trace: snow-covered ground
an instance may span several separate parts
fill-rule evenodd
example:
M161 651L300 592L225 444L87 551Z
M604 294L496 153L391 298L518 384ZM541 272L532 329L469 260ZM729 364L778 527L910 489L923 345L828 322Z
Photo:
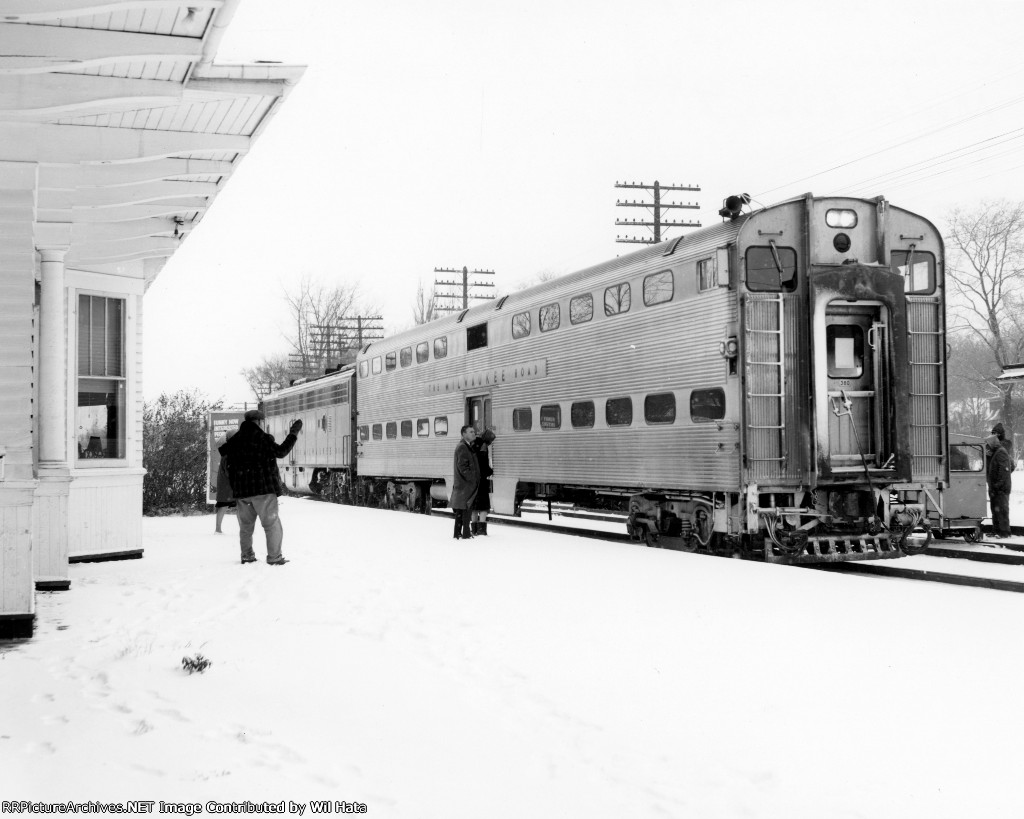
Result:
M145 519L143 560L71 565L72 590L38 595L37 635L27 642L0 644L0 800L200 803L278 802L306 809L314 799L364 804L369 816L423 818L777 817L787 819L1020 817L1024 811L1022 787L1024 594L815 572L493 526L488 538L453 541L450 520L283 499L286 566L239 565L236 520L227 518L225 535L213 535L213 516ZM213 662L204 673L186 674L181 661L200 653ZM1013 521L1023 523L1018 495Z

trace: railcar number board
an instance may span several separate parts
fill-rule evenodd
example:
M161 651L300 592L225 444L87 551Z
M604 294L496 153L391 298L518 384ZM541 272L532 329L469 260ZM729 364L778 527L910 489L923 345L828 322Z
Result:
M536 379L545 378L547 374L547 363L545 358L521 363L476 371L428 383L429 394L440 394L460 391Z

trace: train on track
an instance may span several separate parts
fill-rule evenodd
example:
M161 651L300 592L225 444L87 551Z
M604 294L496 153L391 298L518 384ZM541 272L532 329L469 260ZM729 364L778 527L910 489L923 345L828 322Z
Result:
M942 519L943 492L948 487L944 246L932 222L879 198L806 196L752 210L747 196L727 198L721 223L486 302L363 347L353 365L279 391L263 400L270 431L281 439L293 419L302 418L305 428L282 471L287 487L337 501L427 512L448 500L453 481L453 451L463 423L494 430L492 500L494 511L513 515L526 498L565 500L627 512L629 532L639 541L689 551L736 553L773 562L808 563L895 557L924 550L931 521Z

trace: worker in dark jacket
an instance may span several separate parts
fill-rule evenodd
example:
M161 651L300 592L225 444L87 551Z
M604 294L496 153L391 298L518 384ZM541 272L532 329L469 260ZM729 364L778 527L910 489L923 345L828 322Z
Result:
M258 517L264 529L267 545L267 564L282 565L287 562L282 553L283 529L279 516L278 498L284 491L276 461L291 452L303 423L299 419L291 425L289 434L280 445L262 427L266 417L260 410L251 410L246 413L237 433L218 449L219 453L228 459L228 475L233 495L236 500L239 525L242 564L256 562L256 557L252 546L255 524Z
M1004 426L1001 422L997 422L991 430L991 434L997 436L1001 444L1007 451L1010 461L1011 472L1015 470L1015 465L1014 450L1012 441L1007 439Z
M991 536L1001 538L1010 537L1009 510L1009 498L1011 490L1011 468L1009 455L995 434L985 439L989 457L987 476L992 519L995 533Z
M470 526L470 514L480 483L480 471L477 457L472 447L476 437L476 429L471 425L465 425L460 429L461 439L454 453L454 481L450 504L455 516L454 533L455 539L472 537Z

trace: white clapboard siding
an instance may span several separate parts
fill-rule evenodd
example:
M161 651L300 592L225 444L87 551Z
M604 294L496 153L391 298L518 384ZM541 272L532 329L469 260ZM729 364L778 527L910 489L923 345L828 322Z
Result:
M84 476L79 472L72 481L69 498L69 554L87 554L140 549L142 542L142 476L137 469L128 474L119 470L117 473L104 475L89 474Z
M5 488L5 482L0 482L0 616L31 614L34 610L34 589L32 573L32 513L33 493L31 488L11 489Z

